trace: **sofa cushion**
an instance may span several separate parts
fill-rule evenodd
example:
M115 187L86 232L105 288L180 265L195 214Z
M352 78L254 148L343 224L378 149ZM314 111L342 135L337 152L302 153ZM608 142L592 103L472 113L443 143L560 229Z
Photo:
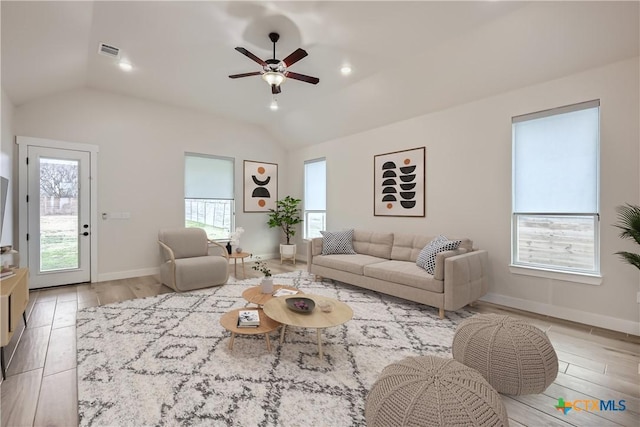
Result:
M416 288L440 293L444 292L443 282L435 280L433 276L427 273L424 269L419 267L413 262L391 260L364 266L364 272L365 276L390 282L389 287L396 283Z
M320 231L323 237L322 255L337 254L355 254L352 243L353 241L353 235L354 229L336 232Z
M391 259L398 260L416 262L418 256L424 247L437 236L432 236L409 234L400 234L398 233L394 235L394 241L391 254ZM468 252L472 251L473 242L468 239L465 238L461 239L450 239L453 240L461 240L460 248L465 248Z
M411 234L404 234L396 233L394 236L394 241L391 255L391 259L395 260L416 262L419 254L422 249L437 236L430 236Z
M428 245L425 249L425 253L426 261L424 267L428 274L434 274L435 269L436 265L436 255L441 252L449 251L457 249L461 245L461 240L456 240L454 241L449 240L437 242L433 245Z
M362 275L364 274L364 266L386 261L386 260L368 255L357 254L348 256L340 255L327 255L315 256L313 259L313 263L319 266L335 269L355 274Z
M446 236L440 235L435 238L424 247L419 254L416 261L416 265L424 269L429 257L430 249L442 242L449 240Z
M384 233L355 230L353 238L353 248L358 253L388 259L390 259L394 237L393 233Z

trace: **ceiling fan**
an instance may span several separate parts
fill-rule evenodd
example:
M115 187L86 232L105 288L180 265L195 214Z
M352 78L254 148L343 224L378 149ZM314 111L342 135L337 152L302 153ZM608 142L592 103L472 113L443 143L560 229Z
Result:
M234 49L243 54L259 64L263 67L263 71L258 71L232 75L228 76L233 79L238 78L259 75L270 85L273 94L279 94L281 91L280 85L288 78L314 84L319 82L318 78L288 71L288 67L299 61L308 55L305 50L299 48L282 60L275 59L275 46L280 37L278 33L272 32L269 37L273 44L273 58L265 60L261 59L246 49L238 46Z

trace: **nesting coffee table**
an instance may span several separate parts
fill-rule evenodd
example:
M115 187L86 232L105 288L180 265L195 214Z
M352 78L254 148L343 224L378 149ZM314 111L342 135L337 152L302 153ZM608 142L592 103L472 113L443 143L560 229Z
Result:
M281 324L265 315L262 309L258 308L260 321L260 325L256 327L240 328L237 326L238 318L238 312L242 310L247 310L244 308L239 308L224 314L220 319L220 324L231 333L231 338L229 344L229 349L233 349L234 340L236 334L245 335L255 335L264 334L268 351L271 351L271 346L269 337L269 333L278 328Z
M338 300L332 298L316 295L305 294L304 296L313 300L316 306L312 313L301 313L295 312L287 308L286 301L289 298L294 298L297 296L287 296L272 298L265 302L263 306L264 314L271 319L282 324L280 343L284 342L286 326L293 326L307 328L315 328L317 333L317 343L319 356L322 360L323 356L321 337L322 330L326 328L338 326L350 320L353 316L353 310L346 304ZM332 307L332 312L323 312L319 307L323 303L329 303Z
M267 294L261 292L261 286L259 285L257 286L251 287L242 292L242 297L247 301L246 305L251 304L255 304L259 307L261 307L268 301L273 298L273 294L274 293L281 289L285 289L299 292L295 295L301 295L305 293L295 287L284 285L274 285L273 288L273 293L267 293Z

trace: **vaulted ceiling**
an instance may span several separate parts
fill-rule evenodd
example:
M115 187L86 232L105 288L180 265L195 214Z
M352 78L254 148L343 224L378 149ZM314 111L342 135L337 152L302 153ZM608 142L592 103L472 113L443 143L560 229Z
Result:
M521 87L639 55L639 2L603 2L399 1L230 1L141 1L17 2L1 1L1 54L2 88L16 106L50 94L86 87L202 111L257 124L289 147L314 144ZM292 71L321 78L316 86L288 79L277 97L280 108L276 113L268 109L272 96L268 85L257 76L231 80L227 75L260 70L258 65L233 49L241 45L265 60L273 55L268 33L274 31L281 34L276 53L280 60L300 46L310 55L291 67ZM114 59L97 54L100 41L119 47L134 69L128 73L121 71ZM353 73L346 77L339 74L342 64L352 65Z

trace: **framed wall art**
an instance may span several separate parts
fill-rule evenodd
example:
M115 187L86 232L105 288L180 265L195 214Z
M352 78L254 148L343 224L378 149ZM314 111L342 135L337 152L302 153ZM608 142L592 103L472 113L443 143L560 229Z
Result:
M412 149L376 155L374 157L374 216L425 217L425 168L426 150L424 146Z
M244 200L244 212L267 212L271 209L275 209L276 205L278 184L278 164L263 162L244 160L244 182L243 186Z

